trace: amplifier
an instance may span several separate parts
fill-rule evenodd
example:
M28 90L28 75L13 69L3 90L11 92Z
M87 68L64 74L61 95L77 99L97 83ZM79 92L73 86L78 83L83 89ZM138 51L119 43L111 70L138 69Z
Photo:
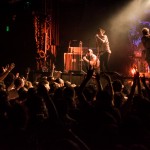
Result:
M74 71L81 71L81 67L82 63L81 65L82 62L81 55L73 53L64 53L64 70L65 72Z
M69 47L68 49L68 53L70 53L81 54L82 50L82 48L80 47Z

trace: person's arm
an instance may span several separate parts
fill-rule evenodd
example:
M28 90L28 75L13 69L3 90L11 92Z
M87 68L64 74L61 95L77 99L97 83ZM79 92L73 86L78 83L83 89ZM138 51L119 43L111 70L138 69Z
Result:
M86 58L86 54L83 58L83 60L87 62L88 63L90 63L90 61Z
M82 93L85 87L91 78L92 78L94 70L91 65L87 71L87 75L86 76L80 85L79 90L80 88L80 93Z
M143 85L145 88L148 98L150 98L150 88L147 86L146 81L145 74L143 74L142 78L141 76L141 81Z
M48 111L49 120L50 118L51 120L52 121L59 121L59 115L56 107L53 101L50 96L49 97L48 91L44 85L38 85L38 86L37 90L39 95L43 98L46 105L46 107Z
M92 77L93 75L94 69L91 69L91 66L90 68L87 72L87 73L86 77L85 77L80 85L80 86L77 93L78 98L80 105L85 106L84 108L87 108L89 105L87 101L85 96L84 96L83 92L87 84Z
M15 66L15 64L14 63L10 63L12 64L8 65L4 68L3 67L3 72L4 73L0 74L0 81L2 81L6 78L9 73Z
M100 77L100 73L96 73L96 83L98 88L98 92L102 92L103 91L103 87L101 83Z
M122 117L123 116L124 116L129 112L131 111L133 99L135 93L135 89L137 85L137 79L139 74L137 72L134 76L133 81L133 83L131 87L130 93L129 93L127 101L126 101L121 110Z
M106 41L107 36L105 35L104 34L104 39L103 39L97 34L96 33L96 38L103 43L107 42Z
M109 88L108 90L110 91L108 91L110 94L113 101L114 97L114 92L111 79L109 75L104 73L103 78L104 76L104 80L105 78L108 84Z
M137 72L137 84L138 90L138 94L142 96L142 93L140 80L139 72Z

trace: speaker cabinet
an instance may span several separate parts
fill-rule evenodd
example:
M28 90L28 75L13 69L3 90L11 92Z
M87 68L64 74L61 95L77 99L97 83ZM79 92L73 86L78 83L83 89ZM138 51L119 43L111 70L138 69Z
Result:
M69 47L68 52L70 53L81 54L82 52L82 48L80 47Z
M81 55L72 53L64 53L64 70L65 72L74 71L81 71L82 64L80 63L82 63L81 60Z

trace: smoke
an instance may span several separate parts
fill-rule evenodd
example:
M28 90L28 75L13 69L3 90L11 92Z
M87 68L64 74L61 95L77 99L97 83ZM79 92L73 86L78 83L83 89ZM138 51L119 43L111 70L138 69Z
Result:
M149 7L148 4L149 1L145 0L135 0L131 1L122 8L122 6L118 12L112 16L111 17L108 22L110 29L110 33L109 38L113 40L111 40L114 50L117 49L121 49L119 48L125 49L123 48L128 48L127 45L128 45L130 41L129 41L128 37L130 30L134 24L135 24L139 23L141 18L144 17L145 13L145 12L148 8Z

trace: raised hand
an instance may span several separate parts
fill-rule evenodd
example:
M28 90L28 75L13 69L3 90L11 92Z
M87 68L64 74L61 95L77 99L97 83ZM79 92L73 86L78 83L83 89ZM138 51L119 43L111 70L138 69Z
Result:
M13 63L11 63L8 68L9 72L10 71L15 68L15 64Z
M1 73L0 76L0 81L2 81L6 78L9 73L15 66L15 64L13 63L6 65L6 67L2 67L3 71L2 75Z
M3 72L6 72L9 66L9 65L4 66L6 67L2 67Z
M4 67L2 67L3 72L10 71L15 67L15 64L13 63L9 64L8 64Z

